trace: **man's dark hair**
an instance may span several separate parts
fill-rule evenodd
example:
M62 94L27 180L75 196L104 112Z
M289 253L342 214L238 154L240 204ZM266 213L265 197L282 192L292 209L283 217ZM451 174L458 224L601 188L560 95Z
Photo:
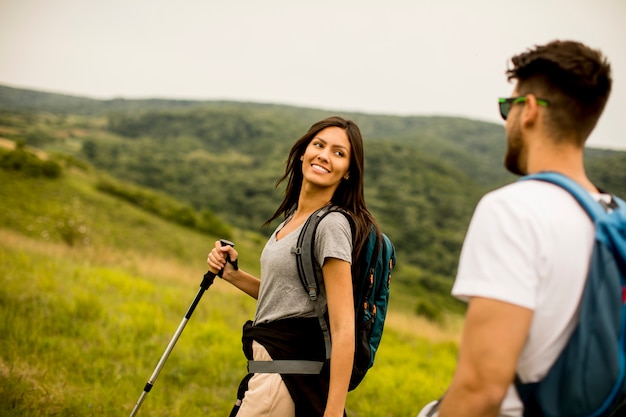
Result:
M578 139L578 145L583 146L585 141L595 126L604 109L610 93L612 81L610 64L600 51L592 49L579 42L556 40L542 46L538 46L523 53L515 56L511 60L513 66L506 71L508 80L517 79L517 92L521 95L533 93L536 97L546 99L550 103L547 119L548 127L557 139L563 134L574 134Z

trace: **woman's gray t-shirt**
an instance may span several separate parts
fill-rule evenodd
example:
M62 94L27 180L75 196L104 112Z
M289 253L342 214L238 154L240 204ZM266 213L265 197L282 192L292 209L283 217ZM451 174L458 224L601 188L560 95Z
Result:
M291 251L296 246L298 237L303 225L288 234L277 241L276 235L286 222L282 222L277 228L267 242L261 255L261 281L255 317L255 323L264 323L286 318L305 317L316 317L315 307L304 288L298 275L295 255ZM320 279L320 289L318 298L326 309L326 294L321 269L324 261L329 258L335 258L351 263L352 247L352 235L349 223L343 214L335 212L327 215L319 224L316 232L315 243L315 255L317 272Z

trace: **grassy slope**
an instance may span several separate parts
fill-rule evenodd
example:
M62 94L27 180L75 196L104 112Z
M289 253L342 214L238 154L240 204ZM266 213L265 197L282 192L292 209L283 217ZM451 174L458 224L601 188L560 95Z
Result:
M203 257L214 239L168 223L95 190L91 173L72 172L57 180L27 179L0 170L0 290L0 368L0 416L47 416L128 415L195 294L206 267ZM253 313L255 302L219 281L204 296L139 413L145 415L180 416L227 416L246 365L240 347L240 327ZM438 328L398 307L390 312L385 335L375 366L361 386L349 395L348 410L350 416L414 416L421 405L442 394L451 376L455 360L458 319L447 329ZM260 243L255 237L235 235L244 268L256 274Z

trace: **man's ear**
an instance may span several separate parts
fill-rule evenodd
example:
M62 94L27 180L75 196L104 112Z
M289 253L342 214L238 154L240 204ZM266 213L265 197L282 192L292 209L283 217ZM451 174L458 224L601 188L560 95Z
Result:
M532 125L538 121L539 115L539 105L537 102L537 98L532 94L526 94L526 102L523 108L521 116L521 120L522 124L528 126Z

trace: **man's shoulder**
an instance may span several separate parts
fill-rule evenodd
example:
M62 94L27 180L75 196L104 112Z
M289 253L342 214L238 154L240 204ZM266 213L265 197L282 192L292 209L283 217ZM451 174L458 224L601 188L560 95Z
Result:
M543 205L550 206L556 202L571 201L573 200L569 192L556 185L542 181L516 181L489 192L480 201L496 201L511 202L517 204Z
M508 219L515 222L526 220L543 224L550 224L560 218L565 218L575 221L579 221L587 217L584 211L570 193L560 187L550 183L539 181L517 181L492 191L483 196L476 209L476 213L480 213L480 217L489 221Z
M492 194L499 195L512 196L519 195L523 196L548 193L552 192L556 189L561 189L561 188L550 183L543 181L530 180L522 181L519 180L505 185L490 192L486 195Z

